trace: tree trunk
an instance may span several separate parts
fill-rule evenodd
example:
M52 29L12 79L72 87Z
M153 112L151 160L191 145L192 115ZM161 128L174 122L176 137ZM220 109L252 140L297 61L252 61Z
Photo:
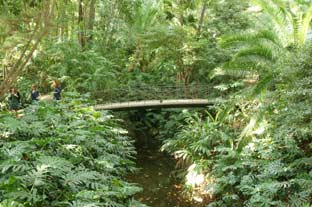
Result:
M86 41L85 37L84 26L84 22L83 5L83 0L79 0L78 3L78 29L79 27L78 36L78 40L82 48L86 47L85 46L85 39Z
M197 30L197 35L200 35L204 20L206 9L207 11L208 4L206 0L204 0L203 6L201 12L201 14Z
M64 0L63 7L62 17L61 32L61 40L64 41L69 38L68 33L68 21L70 21L67 16L67 1L69 0Z
M34 52L37 48L44 36L46 36L49 30L52 17L53 17L56 1L57 0L52 0L52 4L50 0L47 0L42 3L45 3L41 14L38 18L36 26L32 34L24 48L24 49L19 58L12 68L8 71L4 81L1 83L0 88L0 97L3 97L6 92L8 92L9 88L15 83L23 71L27 63L28 63L32 56ZM41 31L37 34L38 30L39 30L41 25L42 25ZM35 41L34 45L32 47L31 42Z
M106 40L105 40L108 46L109 45L113 42L114 28L114 26L117 27L114 21L115 21L115 16L117 15L116 12L117 14L116 8L117 10L118 5L116 1L115 0L111 6L111 18L107 18L106 23L106 37L105 35Z
M87 37L87 42L90 43L92 41L93 37L93 31L95 19L95 8L96 0L91 0L89 11L89 17L87 27L88 34Z

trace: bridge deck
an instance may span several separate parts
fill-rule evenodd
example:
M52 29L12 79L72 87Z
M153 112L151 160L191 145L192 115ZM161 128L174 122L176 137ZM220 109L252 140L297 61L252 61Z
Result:
M189 107L201 107L213 104L215 103L215 99L214 101L205 99L175 99L171 100L156 100L136 101L126 102L122 103L118 103L100 104L95 106L95 110L123 110L127 109L127 110L131 109L146 108L163 108L167 107L168 108Z

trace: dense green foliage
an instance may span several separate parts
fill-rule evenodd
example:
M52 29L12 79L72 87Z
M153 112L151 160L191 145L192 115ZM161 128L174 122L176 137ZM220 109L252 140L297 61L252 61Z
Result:
M253 98L253 102L246 102L246 96L241 95L234 100L235 106L217 107L217 112L202 119L200 114L190 115L184 127L171 139L166 140L163 149L173 153L175 157L185 162L187 167L191 164L196 165L195 172L206 176L200 187L201 192L210 196L216 201L210 203L209 206L259 206L303 206L311 202L312 168L311 157L312 153L311 136L312 132L311 89L311 45L306 48L298 50L284 60L283 71L279 71L279 75L275 80L275 89L267 92L265 96Z
M104 100L125 101L132 97L136 100L153 99L157 93L159 99L183 97L178 90L172 97L156 86L162 85L171 87L182 86L203 86L216 91L205 94L207 99L221 94L225 102L205 109L171 109L132 111L120 116L126 119L127 125L152 134L163 143L162 150L168 152L175 158L186 191L191 198L211 207L252 206L279 206L310 207L312 202L312 55L311 36L312 0L161 0L110 0L0 0L0 91L1 99L0 126L0 206L140 206L130 198L140 189L125 181L126 174L135 168L131 158L136 154L132 144L110 115L106 112L95 112L90 108L82 106L78 98L67 96L74 101L61 103L41 103L24 108L24 117L15 117L6 110L5 94L11 86L16 85L21 93L24 107L31 84L36 83L42 96L51 92L51 80L60 79L63 91L84 93L99 102ZM134 92L140 87L139 93Z
M197 1L187 2L174 0L155 3L151 1L115 1L109 2L98 0L94 7L96 16L91 32L88 26L92 7L91 0L83 0L83 22L79 26L72 19L73 15L77 15L76 10L80 1L57 1L57 9L52 20L53 26L47 38L45 38L38 52L33 56L32 63L28 65L23 77L40 85L45 92L50 80L58 78L72 89L91 92L110 88L121 84L125 85L136 83L174 83L178 81L183 83L198 82L210 82L208 74L217 66L228 58L224 50L217 48L217 38L229 32L236 32L247 28L249 24L246 9L248 4L238 0L228 1ZM38 8L30 2L25 4L20 1L14 2L0 5L5 12L3 20L3 45L7 45L0 52L3 57L3 64L6 68L10 69L21 53L15 46L24 47L30 31L33 27L32 22L36 21L35 16ZM25 15L30 17L23 22L28 28L10 28L10 23L19 24L18 20ZM11 12L7 7L16 8L19 12ZM85 43L81 43L80 33L83 37ZM12 33L16 34L13 39L9 38ZM88 36L93 35L91 40ZM200 12L204 12L202 17Z
M0 206L58 206L131 206L131 195L141 190L140 188L126 182L123 177L126 173L134 170L134 164L131 160L135 154L134 148L123 130L118 127L111 115L94 111L90 108L82 106L75 101L66 104L56 103L42 103L25 108L25 116L17 120L9 114L1 114L0 166L1 170L0 185L0 195L1 199ZM16 205L8 204L12 201L16 202Z

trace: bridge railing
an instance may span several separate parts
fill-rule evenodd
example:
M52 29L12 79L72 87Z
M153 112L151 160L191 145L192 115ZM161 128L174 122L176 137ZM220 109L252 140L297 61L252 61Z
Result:
M93 94L98 101L98 103L109 103L128 102L132 101L153 100L181 99L206 99L214 97L219 97L223 95L217 90L210 86L198 84L194 85L132 85L123 87L113 88L107 89L102 91L98 91Z

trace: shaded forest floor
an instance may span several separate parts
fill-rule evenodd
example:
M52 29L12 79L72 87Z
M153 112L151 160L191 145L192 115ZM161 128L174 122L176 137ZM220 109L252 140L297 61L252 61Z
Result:
M134 135L136 139L136 143L135 143L138 154L137 155L136 165L140 170L136 173L129 176L128 180L131 182L138 183L142 188L143 186L143 191L135 195L135 198L143 203L152 207L201 207L201 205L192 202L188 200L183 194L182 189L182 185L179 184L179 180L173 175L175 168L175 161L168 155L159 151L159 144L151 137L145 137L145 135L140 134L138 135Z

